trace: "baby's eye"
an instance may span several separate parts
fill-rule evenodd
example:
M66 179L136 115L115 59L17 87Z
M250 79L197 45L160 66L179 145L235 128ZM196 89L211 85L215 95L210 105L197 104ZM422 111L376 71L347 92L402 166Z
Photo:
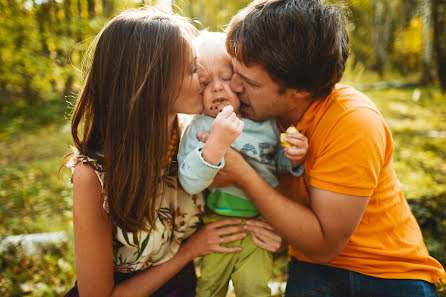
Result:
M224 77L222 78L224 82L225 81L230 81L232 78L232 76L228 77Z

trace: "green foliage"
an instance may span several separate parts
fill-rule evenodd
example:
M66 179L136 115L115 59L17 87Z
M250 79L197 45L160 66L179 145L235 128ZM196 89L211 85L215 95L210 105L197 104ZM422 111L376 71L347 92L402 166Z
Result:
M406 198L411 199L427 196L436 196L446 191L446 164L445 159L446 135L444 135L444 125L446 118L446 96L441 94L439 90L426 88L421 89L411 88L371 90L365 92L376 104L384 116L393 136L395 144L394 159L394 166L404 191Z
M0 273L2 276L0 279L0 290L4 297L28 296L39 297L62 296L74 285L75 273L73 248L70 244L64 243L58 244L48 244L42 247L41 253L29 257L22 246L15 246L11 245L8 250L0 255Z
M71 192L66 183L58 180L57 171L61 158L68 150L68 146L71 142L69 131L64 114L68 111L65 103L59 100L46 102L34 107L24 104L12 106L5 106L1 107L0 136L0 221L0 234L5 235L39 232L57 231L61 229L70 229L69 225L71 221ZM58 215L54 215L54 210L57 210ZM64 174L64 180L69 179Z
M413 212L416 217L426 239L426 243L432 256L433 256L446 266L446 238L444 235L446 231L446 191L437 196L429 196L414 200L409 200L409 203Z

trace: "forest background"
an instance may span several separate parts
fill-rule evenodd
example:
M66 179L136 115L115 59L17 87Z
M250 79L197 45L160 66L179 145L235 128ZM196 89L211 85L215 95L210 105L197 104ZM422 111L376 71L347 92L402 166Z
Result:
M155 1L103 0L0 0L0 247L0 296L61 296L75 281L72 229L72 192L67 171L58 180L57 169L70 144L69 118L74 101L82 83L83 58L91 42L102 26L114 15L127 8L159 4ZM426 244L431 254L446 266L446 21L446 0L346 0L352 51L342 83L352 85L366 93L379 107L392 131L395 142L394 164L405 194L422 229ZM251 1L215 0L185 0L173 2L163 1L162 5L192 19L197 28L222 31L233 15ZM37 253L30 253L24 245L3 245L11 236L46 232L63 232L62 240L42 245ZM276 256L274 280L286 281L286 253ZM438 296L446 296L445 286L438 284Z

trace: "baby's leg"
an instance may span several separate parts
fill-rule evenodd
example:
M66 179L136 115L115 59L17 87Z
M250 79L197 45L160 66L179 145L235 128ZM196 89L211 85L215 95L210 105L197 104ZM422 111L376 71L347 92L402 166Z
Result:
M230 253L226 254L222 253L212 253L202 257L201 268L201 275L198 280L196 291L196 297L225 297L227 293L230 278L237 260L239 253ZM228 218L217 214L208 214L203 217L204 223L211 223ZM223 246L240 246L242 241L238 240L230 243L220 244Z
M230 278L237 260L238 253L230 253L226 254L222 253L213 253L207 255L202 258L201 269L201 275L198 280L196 291L196 297L225 297L227 293ZM240 240L231 243L223 244L226 246L240 246Z
M237 297L271 297L271 292L268 283L271 278L272 274L273 259L271 253L257 246L252 240L250 235L242 240L242 251L238 255L238 259L231 277L233 282L235 293Z

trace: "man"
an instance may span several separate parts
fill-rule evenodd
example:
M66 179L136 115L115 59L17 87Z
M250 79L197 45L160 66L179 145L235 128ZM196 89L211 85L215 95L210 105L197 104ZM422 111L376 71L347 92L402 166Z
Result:
M428 254L418 225L404 197L392 164L393 142L390 131L376 106L364 95L350 87L338 85L344 71L349 49L345 18L338 8L318 0L260 0L252 3L235 16L228 27L227 50L233 58L234 74L230 87L240 95L242 115L260 121L275 117L283 130L292 124L309 139L304 177L281 176L279 188L274 190L234 151L227 152L225 169L217 176L215 184L235 183L245 191L264 217L291 246L286 296L436 296L435 283L439 280L446 281L445 271L441 265ZM289 141L298 148L301 144L299 140ZM248 230L256 231L256 226L247 226Z

